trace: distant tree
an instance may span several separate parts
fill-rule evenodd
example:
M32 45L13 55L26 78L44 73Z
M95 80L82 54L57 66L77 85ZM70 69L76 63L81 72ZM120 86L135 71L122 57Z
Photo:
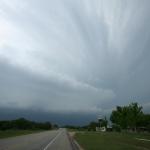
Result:
M121 107L122 106L118 106L117 105L116 110L113 110L111 116L110 115L110 120L114 123L120 125L123 129L127 128L128 120L129 108L127 106Z
M98 122L90 122L88 126L88 130L91 131L95 131L96 129L97 126L98 128L99 124Z
M10 121L0 121L0 130L5 130L13 128L12 127L12 125Z
M12 121L13 127L13 128L26 130L27 129L31 129L32 125L32 122L27 120L24 118L20 118Z
M128 125L133 128L134 128L135 132L136 131L138 124L141 120L143 116L142 107L143 106L139 106L138 103L131 103L129 106L128 121Z
M146 129L146 130L150 132L150 114L143 114L138 121L137 124L138 127L142 127Z
M128 127L133 128L136 132L136 129L143 115L142 108L142 107L137 104L139 103L132 103L127 106L118 106L117 105L116 110L113 110L110 117L110 120L117 125L119 125L124 129L126 129Z
M38 130L36 129L40 130L39 129L45 130L49 130L53 127L52 126L50 122L42 122L42 123L30 121L24 118L20 118L15 120L9 121L0 121L0 130L16 129L21 130L29 130L27 129L32 130Z

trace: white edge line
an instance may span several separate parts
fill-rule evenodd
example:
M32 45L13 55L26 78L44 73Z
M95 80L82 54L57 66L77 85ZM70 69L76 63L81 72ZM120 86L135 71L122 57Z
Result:
M150 140L146 139L135 138L138 140L145 141L150 141Z
M61 136L59 135L63 132L62 131L58 133L48 144L43 150L47 150L50 145L56 140L58 136Z

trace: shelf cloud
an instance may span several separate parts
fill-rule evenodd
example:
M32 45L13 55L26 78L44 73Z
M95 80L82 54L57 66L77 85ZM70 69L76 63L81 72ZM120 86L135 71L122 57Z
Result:
M11 0L0 0L0 108L10 109L39 110L45 112L58 112L71 113L75 112L88 113L101 113L108 112L117 105L123 105L133 101L137 101L144 106L145 111L150 110L148 106L150 98L150 78L149 80L150 72L149 66L150 64L150 32L149 28L150 24L150 2L147 0L124 1L116 0L108 1L110 0L75 0L55 0L57 1L47 0L43 1L37 0L16 0L12 2Z

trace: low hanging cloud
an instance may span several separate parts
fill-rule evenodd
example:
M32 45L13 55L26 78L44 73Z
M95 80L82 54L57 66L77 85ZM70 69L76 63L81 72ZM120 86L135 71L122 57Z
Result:
M149 92L150 84L149 78L150 74L149 68L150 62L150 41L150 30L149 32L150 21L149 17L150 3L148 0L136 0L132 2L128 0L123 2L118 0L96 0L92 1L88 0L78 0L74 1L66 0L46 1L28 0L16 0L12 2L11 0L0 0L0 83L0 108L16 108L46 111L51 112L90 112L98 113L104 111L110 110L116 105L121 105L135 100L144 105L149 102L150 96Z
M81 111L85 112L90 110L95 112L96 106L96 104L100 102L101 101L110 100L114 97L114 93L110 90L104 89L98 89L88 85L88 84L83 83L75 81L63 79L58 79L58 80L50 78L50 79L46 78L33 74L26 73L26 71L23 71L19 68L13 67L7 64L5 64L1 62L0 64L1 72L2 72L0 78L3 86L0 87L1 95L1 102L0 100L1 107L10 108L16 108L36 110L40 110L52 112L76 112Z

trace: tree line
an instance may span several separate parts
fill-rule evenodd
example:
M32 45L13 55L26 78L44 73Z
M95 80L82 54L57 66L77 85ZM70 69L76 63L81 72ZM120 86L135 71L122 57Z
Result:
M143 111L143 109L141 105L140 107L138 103L131 103L131 104L124 106L116 106L116 109L111 112L110 117L110 121L108 121L106 117L102 118L100 122L98 121L93 121L88 124L84 126L64 126L67 128L79 130L83 130L94 131L96 130L96 127L104 127L108 130L106 131L119 131L123 130L137 131L146 131L150 132L150 114L145 114ZM110 122L111 120L111 124Z
M83 126L76 126L70 125L62 126L65 128L77 130L79 130L84 131L82 130L95 131L97 126L98 128L100 125L100 123L95 121L93 121L88 124ZM106 116L105 118L101 120L101 126L103 126L107 127L108 122Z
M0 121L0 130L7 130L11 129L24 130L49 130L53 128L51 127L57 127L57 125L54 125L54 126L49 122L36 122L28 120L24 118L19 118L19 119L8 121Z
M113 124L114 125L115 125L121 128L122 129L127 129L136 131L139 130L145 130L150 132L150 114L144 114L142 110L143 109L142 106L139 106L138 103L132 103L126 106L117 106L115 110L113 110L111 114L110 119Z

